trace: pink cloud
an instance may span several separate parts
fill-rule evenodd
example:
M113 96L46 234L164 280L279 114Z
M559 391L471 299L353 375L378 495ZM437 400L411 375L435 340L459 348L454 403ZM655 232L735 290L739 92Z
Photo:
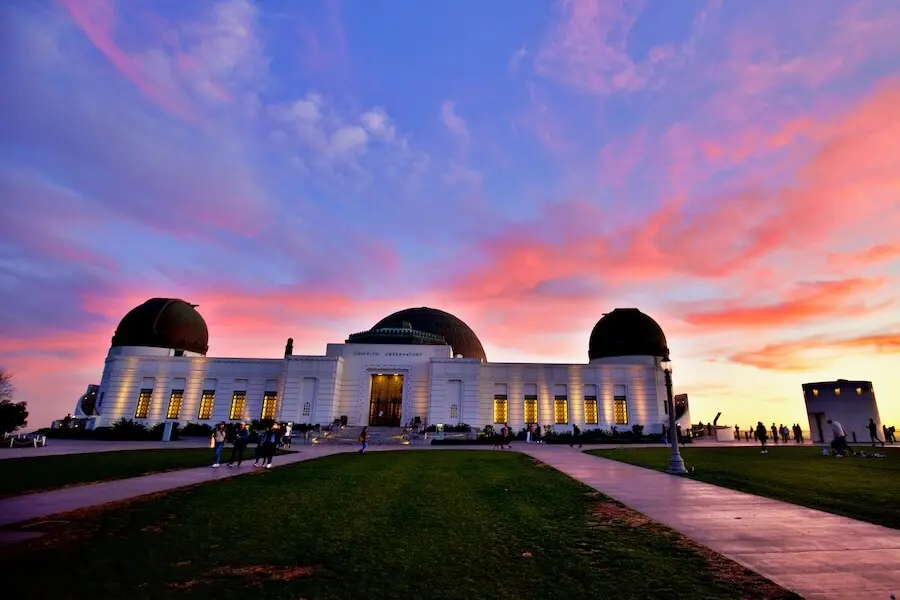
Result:
M641 128L629 138L612 140L601 149L599 156L599 163L598 183L602 186L609 186L621 189L625 187L628 179L644 158L646 149L647 133L646 128Z

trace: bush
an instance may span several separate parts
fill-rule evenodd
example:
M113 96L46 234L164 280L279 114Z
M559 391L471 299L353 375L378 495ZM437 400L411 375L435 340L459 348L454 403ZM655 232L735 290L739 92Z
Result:
M445 445L449 446L458 445L493 445L495 442L494 436L488 437L484 436L480 436L474 439L466 438L446 438L442 440L434 439L431 440L431 445Z
M212 425L204 423L195 423L189 422L180 428L180 435L186 437L210 437L213 433L213 429Z
M164 432L165 424L163 423L158 423L149 430L149 435L151 440L162 440ZM179 423L175 422L170 437L172 441L180 439L179 430Z
M455 425L444 425L444 433L467 433L471 431L471 426L467 424L462 423ZM436 432L436 425L429 425L423 431L427 433L432 433Z

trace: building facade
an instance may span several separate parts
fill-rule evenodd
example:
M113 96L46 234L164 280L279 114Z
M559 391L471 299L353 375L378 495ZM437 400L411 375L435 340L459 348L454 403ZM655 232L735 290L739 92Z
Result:
M872 383L868 381L853 381L840 379L835 381L801 384L809 420L811 438L812 442L830 442L833 437L827 420L831 419L841 423L851 442L855 438L861 442L869 442L868 422L870 418L875 421L879 438L883 441L882 426Z
M154 298L127 313L116 329L99 384L89 402L79 401L75 416L93 418L95 428L126 418L153 424L165 421L209 423L270 418L285 421L324 425L341 418L347 425L398 426L414 423L488 425L507 424L516 430L532 424L568 431L574 424L583 429L628 429L639 423L647 433L659 431L668 420L667 392L659 362L669 354L664 332L654 320L636 309L617 309L603 316L590 334L588 364L488 363L482 344L470 327L451 314L431 308L410 308L390 315L365 332L353 334L342 344L328 344L322 356L296 356L289 338L283 357L267 359L208 357L208 329L195 307L181 300ZM687 405L675 411L681 422L690 423Z

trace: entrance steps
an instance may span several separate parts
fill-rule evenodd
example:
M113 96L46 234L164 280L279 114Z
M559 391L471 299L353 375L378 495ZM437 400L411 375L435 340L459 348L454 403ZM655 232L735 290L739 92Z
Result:
M408 439L403 428L399 427L369 427L367 431L367 440L369 445L401 445L404 441ZM363 428L362 426L346 426L342 430L331 433L326 437L320 437L319 443L324 444L358 444L358 438Z

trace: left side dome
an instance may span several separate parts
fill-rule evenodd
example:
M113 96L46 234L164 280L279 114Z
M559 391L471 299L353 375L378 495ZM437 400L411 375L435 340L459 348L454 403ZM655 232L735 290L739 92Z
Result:
M209 336L206 322L192 305L180 299L162 298L152 298L128 312L120 322L113 336L111 346L116 347L131 346L164 348L191 352L203 355L207 354Z

